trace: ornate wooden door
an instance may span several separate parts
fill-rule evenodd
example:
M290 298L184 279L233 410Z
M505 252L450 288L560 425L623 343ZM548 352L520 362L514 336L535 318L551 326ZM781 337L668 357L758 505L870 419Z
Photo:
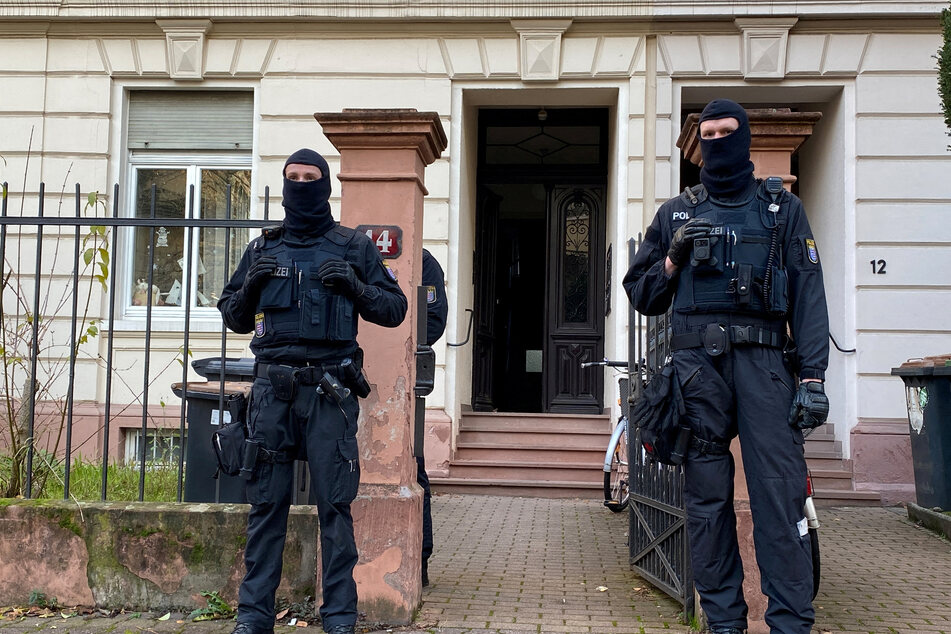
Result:
M548 413L602 413L603 373L581 369L581 362L601 359L603 355L604 307L604 186L558 185L550 189L548 223L548 262L546 328L544 359L544 400Z

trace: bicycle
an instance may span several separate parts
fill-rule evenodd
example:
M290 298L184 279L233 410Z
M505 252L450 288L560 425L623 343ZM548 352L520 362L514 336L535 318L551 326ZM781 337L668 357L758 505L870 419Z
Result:
M627 412L629 408L624 406L628 395L629 378L622 376L619 380L619 404L621 408L621 413L615 426L604 457L603 469L604 473L604 505L613 512L620 512L627 508L630 496L629 483L628 438L628 419ZM604 359L596 362L585 362L581 364L582 369L597 366L602 366L628 369L628 362Z

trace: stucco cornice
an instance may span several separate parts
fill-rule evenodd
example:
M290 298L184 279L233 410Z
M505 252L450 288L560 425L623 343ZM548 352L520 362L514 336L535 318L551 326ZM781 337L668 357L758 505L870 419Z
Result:
M604 0L599 2L586 0L505 0L485 1L455 0L300 0L293 2L274 0L73 0L41 1L0 2L0 17L64 19L195 18L220 19L270 19L291 18L395 20L400 19L429 20L485 19L494 20L550 18L593 19L655 19L672 18L711 19L729 17L811 16L818 17L849 16L854 17L936 15L948 4L944 1L916 2L905 0L812 0L778 2L719 0Z

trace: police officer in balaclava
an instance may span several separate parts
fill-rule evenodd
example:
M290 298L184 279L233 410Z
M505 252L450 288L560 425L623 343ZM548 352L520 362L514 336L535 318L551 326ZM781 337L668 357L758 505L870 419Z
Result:
M356 341L358 317L389 328L402 323L407 307L406 298L369 237L334 222L329 203L331 188L329 169L323 156L306 148L289 156L284 167L283 203L285 210L283 225L266 229L250 243L217 304L226 325L237 334L254 333L250 345L256 360L247 421L249 441L258 445L247 492L250 506L245 554L246 574L240 587L236 634L271 634L275 623L275 593L281 580L282 558L293 485L293 460L308 460L320 527L323 601L319 611L324 632L336 634L353 633L357 617L357 594L352 572L357 560L350 505L356 495L360 476L356 435L359 406L357 396L366 397L370 388L362 370L363 354Z
M829 409L823 386L828 354L828 318L818 249L799 198L784 190L780 179L755 180L750 159L751 133L746 111L732 100L716 99L703 108L699 121L703 183L664 203L657 212L622 283L635 309L646 315L661 315L672 307L671 361L682 391L691 438L684 463L685 485L684 494L694 579L712 633L739 634L747 628L747 607L742 593L743 571L738 548L733 501L734 462L728 446L739 435L753 516L755 549L768 605L765 619L773 632L808 633L814 621L812 559L804 509L807 485L802 433L825 422Z

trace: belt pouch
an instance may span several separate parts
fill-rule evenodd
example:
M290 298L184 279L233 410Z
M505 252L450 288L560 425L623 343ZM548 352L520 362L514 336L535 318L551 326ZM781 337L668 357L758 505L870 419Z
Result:
M752 275L752 264L739 264L737 268L736 290L737 298L737 303L741 305L746 305L750 303L751 297Z
M785 269L773 267L769 297L770 305L768 309L771 314L782 316L786 314L788 310L788 291L787 274Z
M703 347L710 356L717 356L726 352L729 348L730 339L726 327L721 324L710 324L704 329L702 337Z
M297 372L296 368L280 365L269 365L267 371L268 379L270 380L275 396L279 399L285 401L293 401L296 395L298 385Z

